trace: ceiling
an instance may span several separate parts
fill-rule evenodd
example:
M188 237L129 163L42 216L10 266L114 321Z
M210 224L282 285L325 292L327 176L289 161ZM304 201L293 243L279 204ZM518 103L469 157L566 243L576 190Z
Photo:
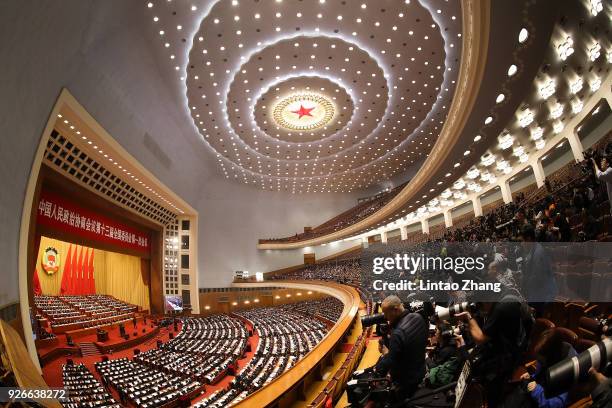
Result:
M220 171L227 178L268 190L278 190L296 193L357 191L396 177L426 157L440 132L453 96L461 58L461 3L457 1L425 0L256 0L182 1L156 0L143 3L143 11L150 21L151 31L165 64L175 71L174 83L185 90L185 109L189 110L201 141L216 155Z

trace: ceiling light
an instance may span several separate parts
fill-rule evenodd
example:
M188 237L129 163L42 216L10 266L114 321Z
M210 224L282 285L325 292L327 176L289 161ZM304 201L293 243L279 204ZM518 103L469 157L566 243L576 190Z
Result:
M148 8L152 8L153 7L153 3L151 2L150 1L147 5Z
M454 182L453 185L453 189L458 190L460 190L464 188L465 186L465 181L461 178L460 178Z
M527 109L521 113L519 117L519 125L524 128L526 127L533 122L534 118L534 114L533 113L530 109Z
M556 89L556 81L552 78L547 78L545 81L540 84L539 89L539 93L541 98L545 100L549 98L552 94L553 95Z
M485 119L484 123L487 125L490 124L493 120L494 119L490 116L489 116Z
M602 1L600 0L589 0L590 6L590 11L593 16L597 16L599 12L601 12L603 9Z
M519 145L513 148L513 155L519 157L525 154L525 150L524 147Z
M476 135L473 140L475 141L473 142L477 142L480 141L482 137L480 136L482 135Z
M563 113L564 108L563 107L559 102L557 102L551 107L550 114L550 115L552 119L556 119L560 117Z
M501 93L497 96L496 101L496 103L500 103L505 99L505 95L502 93Z
M601 84L601 80L599 77L595 77L590 81L589 85L592 91L595 92L600 88Z
M492 153L488 152L485 153L485 154L481 156L481 164L484 166L490 166L494 161L495 163L495 157Z
M509 148L513 145L514 141L514 137L510 134L508 133L504 133L506 134L502 134L499 138L499 147L503 150L505 150Z
M562 122L558 120L553 123L553 130L555 134L559 134L564 128L563 122Z
M480 192L482 189L482 187L478 184L474 182L472 182L468 184L467 189L474 192Z
M528 154L525 153L519 156L519 162L522 163L526 163L529 159L529 158Z
M517 71L517 66L513 64L509 67L509 68L507 72L508 76L510 77L514 75Z
M572 112L575 114L579 113L582 111L583 107L583 103L580 99L574 98L571 102Z
M601 54L601 46L599 42L595 42L589 49L588 47L587 53L591 61L595 61Z
M473 166L467 171L466 175L469 179L473 179L477 178L480 174L479 170L474 166Z
M528 37L528 33L527 29L523 28L522 28L519 33L518 39L519 43L523 43Z
M583 81L581 77L577 77L574 81L570 82L569 87L570 85L570 90L573 94L577 94L583 87Z
M539 139L541 140L536 141L535 145L538 150L542 150L544 148L546 143L544 139Z
M452 195L452 191L449 189L445 189L440 195L442 198L447 199L451 197Z
M531 136L532 140L538 140L542 138L543 136L543 129L540 127L538 126L531 129Z
M573 43L573 39L569 35L565 35L562 39L557 45L557 51L559 56L561 60L565 61L568 57L574 53Z

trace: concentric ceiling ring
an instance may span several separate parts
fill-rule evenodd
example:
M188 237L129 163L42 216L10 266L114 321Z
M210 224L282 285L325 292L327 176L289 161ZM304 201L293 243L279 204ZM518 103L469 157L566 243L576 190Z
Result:
M431 0L426 8L417 1L363 0L357 8L352 2L329 0L321 2L221 0L213 5L201 21L190 50L186 81L188 102L195 124L207 143L216 153L225 174L250 184L255 183L266 189L283 189L296 192L321 191L351 191L392 177L426 155L435 140L450 102L458 69L448 65L447 51L459 55L454 43L448 41L448 27L439 27L429 10L437 8L440 15L450 8L456 14L459 10L440 0ZM329 79L336 87L345 89L353 104L352 114L341 117L340 102L332 101L336 109L330 118L326 111L323 121L303 126L278 117L275 124L270 97L277 101L293 94L274 95L275 86L293 77L305 87L316 77ZM451 35L460 36L460 24L451 23ZM267 106L266 119L262 119L264 111L258 106ZM321 97L330 99L327 88ZM263 95L269 103L263 104L259 99ZM304 89L296 89L295 94L304 94Z

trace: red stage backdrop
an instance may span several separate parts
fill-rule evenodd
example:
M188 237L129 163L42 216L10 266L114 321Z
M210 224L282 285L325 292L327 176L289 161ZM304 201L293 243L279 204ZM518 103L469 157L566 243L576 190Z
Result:
M148 234L136 229L113 220L92 211L84 208L62 196L46 190L41 190L37 214L37 223L78 235L89 239L135 250L145 253L149 253L150 247L150 238Z

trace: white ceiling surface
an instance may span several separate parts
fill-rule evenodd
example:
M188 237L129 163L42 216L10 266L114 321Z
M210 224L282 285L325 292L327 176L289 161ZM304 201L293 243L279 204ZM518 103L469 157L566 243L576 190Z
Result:
M203 143L216 154L221 172L228 178L267 190L279 190L297 193L322 192L342 192L360 190L405 172L407 168L427 155L441 127L452 98L460 60L461 38L461 11L459 1L337 0L261 0L177 1L157 0L143 3L142 12L148 18L161 63L176 72L170 83L185 90L184 108L190 112ZM311 91L332 102L339 113L323 128L301 133L279 127L269 115L275 100Z

